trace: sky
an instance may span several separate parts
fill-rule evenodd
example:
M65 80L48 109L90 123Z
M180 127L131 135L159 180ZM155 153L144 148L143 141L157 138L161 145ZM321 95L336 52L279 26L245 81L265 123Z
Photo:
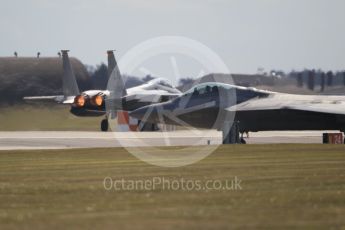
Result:
M256 73L259 68L263 68L267 71L277 69L286 71L310 68L329 70L345 70L345 1L341 0L96 0L1 0L0 15L0 56L12 56L15 50L21 56L33 56L39 51L42 56L56 56L59 49L71 49L70 55L79 58L84 64L95 65L106 61L106 49L116 49L116 55L119 60L133 47L149 39L161 36L183 36L200 42L209 48L220 57L232 73ZM163 61L159 58L160 62L156 67L151 66L152 72L163 75L171 75L170 63L163 65ZM198 75L198 70L189 70L186 58L179 58L176 64L187 67L180 69L186 71L180 75Z

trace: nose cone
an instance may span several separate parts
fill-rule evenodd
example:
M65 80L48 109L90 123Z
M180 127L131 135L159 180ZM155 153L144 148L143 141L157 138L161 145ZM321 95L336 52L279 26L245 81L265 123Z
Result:
M157 108L154 106L146 106L135 110L129 113L130 116L138 119L145 122L158 123L159 121L158 117Z

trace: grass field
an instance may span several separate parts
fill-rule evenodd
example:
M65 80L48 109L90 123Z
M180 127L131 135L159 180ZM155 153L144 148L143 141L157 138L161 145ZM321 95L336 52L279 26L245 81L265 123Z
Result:
M281 228L288 229L345 229L345 147L332 145L249 145L247 146L222 146L210 156L195 164L180 168L165 168L149 165L133 157L122 148L80 150L0 151L0 229L93 229L97 228L118 229L240 229L248 228L273 229ZM158 184L154 189L117 189L106 190L103 183L105 177L110 177L114 180L150 180L159 177L169 180L188 180L205 182L211 180L217 180L223 183L236 177L241 181L241 189L233 190L223 190L211 189L203 190L169 189Z
M2 107L0 115L0 131L68 131L72 130L85 131L96 131L100 130L100 122L104 117L76 117L69 112L70 107L67 105L57 105L53 103L40 105L36 104L27 104L11 106Z

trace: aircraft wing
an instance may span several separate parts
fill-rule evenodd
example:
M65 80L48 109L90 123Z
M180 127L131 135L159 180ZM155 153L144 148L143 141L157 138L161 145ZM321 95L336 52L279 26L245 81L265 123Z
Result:
M52 96L36 96L24 97L23 99L27 101L44 102L55 102L63 104L72 104L74 101L74 96L70 96L66 98L62 95L56 95Z
M142 96L149 95L165 96L178 96L182 94L180 93L175 93L167 92L163 90L156 90L152 91L141 91L135 94L140 95L144 95Z
M162 96L163 97L167 97L171 98L172 97L178 96L181 94L167 92L163 90L146 90L148 91L143 90L133 94L124 96L128 101L135 100L143 102L149 102L156 103L160 102Z
M320 113L324 113L345 115L345 97L330 97L324 96L324 98L318 97L308 97L303 99L304 95L300 99L295 96L290 97L286 96L280 97L272 97L264 98L260 99L260 98L250 100L237 105L231 106L225 109L228 111L232 112L237 111L253 111L276 110L295 110L315 112Z
M128 95L124 97L126 100L127 101L131 101L148 102L156 103L160 102L160 99L162 95L145 94L137 94L133 95Z

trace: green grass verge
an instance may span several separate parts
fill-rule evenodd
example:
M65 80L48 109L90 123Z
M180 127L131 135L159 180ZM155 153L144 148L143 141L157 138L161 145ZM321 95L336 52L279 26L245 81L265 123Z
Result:
M67 131L71 130L86 131L96 131L100 130L100 122L104 117L77 117L73 115L69 112L69 105L56 105L53 103L50 104L38 105L24 105L6 106L1 109L0 118L0 131Z
M250 228L271 229L343 229L345 225L345 146L325 145L255 145L237 146L222 146L209 157L193 165L179 168L165 168L149 165L133 157L122 148L106 149L45 150L33 151L0 151L0 229L15 229L19 228L32 229L93 229L97 228L118 229L242 229ZM242 190L168 190L158 186L153 190L115 190L105 191L103 183L104 178L132 180L151 180L156 177L171 179L199 180L203 182L210 180L218 180L223 181L233 179L236 175L241 181Z

